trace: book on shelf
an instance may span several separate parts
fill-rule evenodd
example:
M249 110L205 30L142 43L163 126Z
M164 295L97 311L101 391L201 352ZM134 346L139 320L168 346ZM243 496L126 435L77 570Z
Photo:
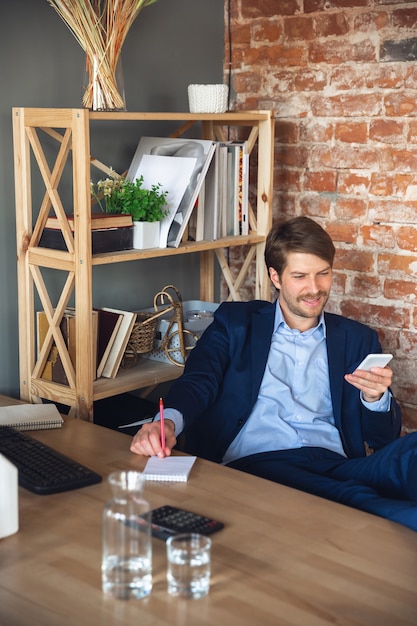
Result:
M215 153L211 162L205 178L204 187L204 204L203 227L203 235L202 239L209 240L213 240L217 239L219 226L218 224L219 216L219 182L220 168L219 161L220 145L216 143Z
M236 180L236 174L238 165L237 162L237 152L234 147L229 144L226 146L227 154L227 172L226 179L227 199L225 209L227 217L226 219L227 223L227 235L232 236L236 234L238 206L238 200Z
M41 376L45 380L56 382L61 384L68 385L68 380L57 347L53 341ZM49 325L45 313L42 311L36 313L37 323L36 329L37 331L37 342L38 356L43 345Z
M228 150L227 143L221 142L219 146L218 173L218 237L225 237L231 234L230 221L231 217L228 203L229 199L229 194L228 175L230 174L231 164L231 155L228 154Z
M110 378L115 378L119 369L128 342L137 316L137 312L125 311L102 306L102 310L114 312L122 315L122 319L108 356L101 374L103 377Z
M70 358L75 368L76 366L76 345L75 318L76 312L75 307L66 307L63 319L61 323L61 331L67 346ZM98 330L98 312L93 309L92 312L92 325L93 347L93 363L94 379L96 378L97 358Z
M187 227L183 236L183 239L190 241L199 241L204 239L204 233L203 229L204 225L203 221L204 217L204 203L205 199L204 188L204 181L201 189L193 210L190 216Z
M234 200L235 204L234 215L234 224L233 235L248 235L248 162L247 143L235 141L230 143L230 148L235 151L235 157L234 180L232 184L234 187Z
M204 180L197 200L196 205L190 219L194 217L195 221L195 241L199 241L204 239L204 226L205 204L205 182Z
M96 309L98 316L98 332L97 355L97 378L101 377L105 365L114 342L123 318L122 314L118 312L101 309Z
M158 137L141 137L127 175L127 179L134 180L142 175L144 179L144 187L160 183L163 190L168 192L167 196L168 214L161 222L160 241L160 247L178 247L181 241L198 197L203 182L215 150L215 142L210 140Z
M61 427L64 421L56 406L48 403L49 404L19 404L0 407L0 426L9 426L17 430L24 431L49 429Z
M60 325L60 329L73 367L76 368L76 330L75 309L71 307L67 307L64 312ZM61 357L54 342L53 341L41 378L67 385L68 381L62 361ZM37 321L37 339L38 355L43 345L49 326L45 311L39 311L36 313ZM93 310L92 315L93 351L93 370L95 379L96 368L96 364L98 328L98 313Z
M242 187L242 202L243 224L243 230L242 235L249 235L249 154L247 150L247 144L245 143L243 154L243 171L242 178L243 176Z
M101 212L103 213L95 213L91 215L91 230L127 227L134 225L131 214L114 214ZM61 227L59 220L56 216L49 216L44 227L60 231ZM71 230L74 231L74 217L70 215L66 217Z

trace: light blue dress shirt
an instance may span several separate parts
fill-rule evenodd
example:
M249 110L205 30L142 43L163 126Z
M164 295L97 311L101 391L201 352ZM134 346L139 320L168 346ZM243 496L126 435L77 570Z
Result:
M323 313L317 326L304 332L289 327L284 320L277 300L274 328L266 367L257 400L247 421L227 450L223 459L224 464L254 453L311 446L325 448L346 456L342 444L338 430L335 426L331 398L326 343L326 329ZM372 410L385 411L389 409L389 395L387 391L378 402L368 403L362 400L363 404ZM183 425L182 415L177 411L166 408L165 417L174 421L176 434L182 431Z

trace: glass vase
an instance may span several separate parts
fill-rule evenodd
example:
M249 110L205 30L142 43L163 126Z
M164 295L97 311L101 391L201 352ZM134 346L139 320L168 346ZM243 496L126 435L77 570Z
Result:
M143 474L133 471L112 473L109 477L109 482L113 497L111 501L106 504L103 514L102 584L104 593L108 596L119 599L138 599L147 597L152 591L152 552L150 506L141 496L143 481Z
M121 56L120 54L116 62L106 57L102 58L86 56L86 79L84 83L83 106L95 111L125 111L126 107L123 72Z

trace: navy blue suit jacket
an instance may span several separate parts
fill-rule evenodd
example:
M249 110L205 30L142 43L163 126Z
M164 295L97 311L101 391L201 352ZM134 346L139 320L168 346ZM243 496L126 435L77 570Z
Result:
M185 451L217 462L221 461L226 450L248 418L257 399L269 351L275 316L275 305L265 301L223 303L217 310L212 324L207 328L188 358L184 373L172 386L166 397L166 406L176 408L183 414L185 422L183 447ZM359 391L344 380L344 374L352 372L368 353L382 352L376 332L361 323L333 314L325 313L330 384L335 423L340 433L344 449L348 457L365 456L365 442L373 449L381 448L399 436L401 427L401 412L393 398L389 412L371 412L361 404Z

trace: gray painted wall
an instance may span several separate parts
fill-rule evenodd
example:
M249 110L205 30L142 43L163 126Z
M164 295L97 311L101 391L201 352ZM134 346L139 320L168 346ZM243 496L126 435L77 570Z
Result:
M11 110L13 106L42 107L80 107L84 74L84 52L47 0L14 0L3 7L1 19L0 59L0 295L0 393L19 397L15 216ZM188 111L187 84L197 82L206 83L223 82L223 56L224 0L158 0L155 4L143 10L131 28L124 47L122 59L127 109L133 111ZM154 293L166 284L173 283L180 289L184 299L198 299L198 258L191 254L164 262L155 260L138 263L123 263L94 269L94 305L133 308L151 305ZM167 135L172 126L118 124L108 126L92 138L92 153L119 171L127 169L141 135ZM44 191L35 188L34 198Z

